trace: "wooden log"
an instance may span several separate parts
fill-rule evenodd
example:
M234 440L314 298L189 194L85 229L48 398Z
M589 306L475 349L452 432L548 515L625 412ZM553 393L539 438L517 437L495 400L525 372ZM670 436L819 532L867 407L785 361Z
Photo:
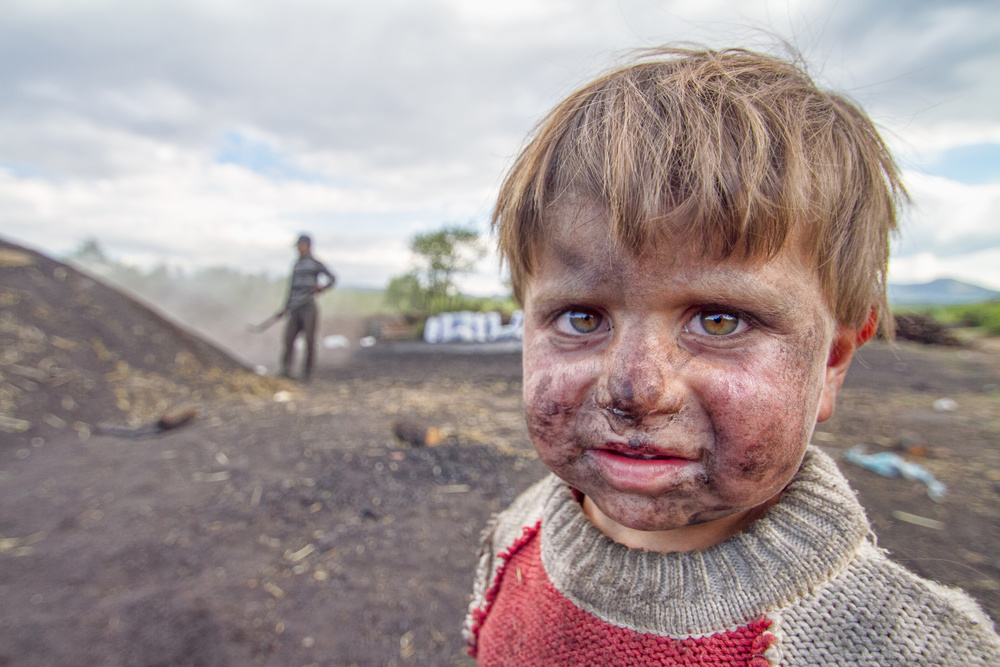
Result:
M199 413L198 406L190 402L185 402L174 406L165 411L158 421L156 425L159 431L165 431L174 429L188 424L196 419Z
M428 446L429 447L437 446L443 442L443 434L439 428L431 426L409 419L401 419L393 423L393 434L397 439L410 445L416 447Z

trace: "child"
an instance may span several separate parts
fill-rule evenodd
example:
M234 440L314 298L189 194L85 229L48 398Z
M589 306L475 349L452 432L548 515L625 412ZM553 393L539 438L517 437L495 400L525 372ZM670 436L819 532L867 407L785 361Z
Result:
M515 294L525 307L524 392L529 434L541 459L553 473L527 491L488 530L466 631L471 653L486 665L616 664L643 665L986 665L1000 662L1000 642L989 619L964 593L929 582L890 562L878 548L862 508L830 458L808 444L816 422L828 419L853 354L880 327L891 335L884 288L890 235L896 228L897 202L905 196L892 159L869 119L846 99L820 91L804 73L786 62L749 52L664 50L601 77L561 102L544 120L503 183L494 217L501 253L509 264Z

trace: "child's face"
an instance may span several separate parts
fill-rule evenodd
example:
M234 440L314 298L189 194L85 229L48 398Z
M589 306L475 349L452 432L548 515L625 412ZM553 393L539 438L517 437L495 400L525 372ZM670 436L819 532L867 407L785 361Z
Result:
M556 217L552 240L539 249L537 268L525 288L524 389L529 433L544 464L592 501L612 521L631 530L658 531L702 524L749 512L775 498L795 474L817 421L828 418L855 345L854 332L839 328L825 303L815 267L791 240L774 260L761 264L711 260L696 252L661 247L641 259L612 245L602 216L569 207Z

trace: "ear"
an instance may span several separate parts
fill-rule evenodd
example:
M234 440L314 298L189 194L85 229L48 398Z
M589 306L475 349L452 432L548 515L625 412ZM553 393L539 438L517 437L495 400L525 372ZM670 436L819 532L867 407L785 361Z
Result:
M817 422L824 422L833 416L835 408L836 398L841 387L856 350L873 337L878 325L878 315L873 307L864 325L859 329L839 324L833 339L827 363L824 382L820 399Z

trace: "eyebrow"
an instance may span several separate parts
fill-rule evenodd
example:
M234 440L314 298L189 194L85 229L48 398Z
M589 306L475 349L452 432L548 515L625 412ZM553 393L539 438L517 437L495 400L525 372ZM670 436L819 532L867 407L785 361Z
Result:
M555 259L566 267L576 272L583 272L592 264L585 255L576 250L573 246L556 241L551 243L549 249Z
M708 302L709 304L717 303L731 307L737 310L744 310L749 314L757 316L766 322L775 323L787 321L794 311L796 307L782 298L777 302L771 298L750 297L749 301L741 295L735 298L731 297Z
M708 305L715 304L746 310L767 320L780 321L792 317L798 303L779 288L770 286L744 272L732 270L715 277L702 275L700 280L685 282L685 298ZM569 292L592 294L602 288L610 287L620 292L628 292L627 268L618 265L605 268L595 264L592 259L569 244L555 242L550 245L550 251L555 259L568 269L572 277ZM741 277L734 280L734 274Z
M602 266L594 262L593 258L577 250L571 244L553 242L549 249L554 259L568 269L572 277L572 287L574 291L581 291L590 292L602 287L613 286L620 289L623 287L626 272L624 268L611 262L610 254L606 256L607 266Z
M691 290L697 293L699 301L711 304L728 305L735 308L744 307L748 311L770 321L783 321L791 317L798 306L796 300L791 298L782 290L765 285L757 279L733 281L723 277L715 281L709 281L707 285L703 282L701 287Z

